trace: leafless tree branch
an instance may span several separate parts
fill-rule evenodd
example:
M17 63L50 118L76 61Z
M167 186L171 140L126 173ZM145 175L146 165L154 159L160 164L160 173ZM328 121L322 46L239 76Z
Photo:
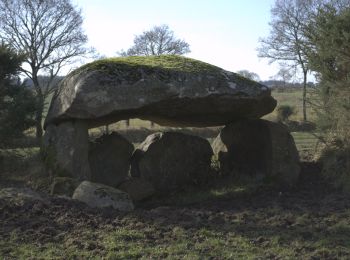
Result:
M59 72L63 67L74 62L75 58L88 54L91 50L85 47L87 41L87 37L82 30L83 19L80 10L73 6L70 0L0 0L0 39L17 49L26 53L26 58L25 62L30 69L23 68L23 73L30 78L33 82L38 101L37 126L37 137L42 136L41 122L45 99L53 90L52 83ZM48 80L43 84L38 79L39 74L47 76Z

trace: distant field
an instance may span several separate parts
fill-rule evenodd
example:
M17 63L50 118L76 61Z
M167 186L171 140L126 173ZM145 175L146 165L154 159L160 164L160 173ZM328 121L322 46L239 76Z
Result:
M312 133L306 132L293 132L292 134L294 138L296 145L299 151L306 151L315 150L318 144L318 140L316 136Z
M277 101L277 107L280 105L288 105L294 107L296 112L294 116L293 114L290 119L293 120L297 121L301 121L303 119L302 110L302 90L300 89L290 89L292 90L287 90L282 92L280 91L274 90L272 91L272 95ZM315 114L312 110L308 104L307 105L307 112L308 120L313 122L315 118ZM276 110L270 114L265 116L264 118L270 120L275 120L276 118Z

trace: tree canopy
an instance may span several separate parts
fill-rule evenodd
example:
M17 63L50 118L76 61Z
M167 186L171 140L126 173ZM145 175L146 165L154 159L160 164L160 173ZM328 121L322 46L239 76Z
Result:
M166 25L161 25L159 26L155 26L151 29L142 33L142 34L135 36L134 41L134 45L130 47L127 51L122 51L119 53L123 56L145 56L156 55L171 54L182 55L190 52L189 44L183 40L176 38L173 31Z
M33 82L38 103L37 108L36 122L37 134L39 138L42 134L42 115L44 108L46 98L53 90L51 82L59 72L63 66L70 64L75 61L74 58L80 57L89 51L85 46L87 38L82 29L83 20L80 11L68 0L5 0L0 1L0 2L0 39L6 43L11 45L18 51L24 51L26 55L24 61L22 70ZM38 80L39 74L47 75L50 79L45 84L41 84Z
M34 124L33 116L36 109L36 103L31 91L20 84L20 80L17 76L20 70L20 67L24 59L24 56L2 43L0 46L0 145L5 145L10 143L13 138L21 135L24 130L30 127Z
M260 81L260 78L258 74L257 73L246 70L240 70L236 72L238 74L246 78L256 81Z
M350 141L350 134L349 130L350 126L350 2L348 5L339 9L337 6L325 5L310 22L307 36L310 43L309 58L310 68L316 72L320 83L318 91L319 102L318 106L321 126L325 127L329 127L337 132L337 135Z
M313 7L313 0L276 0L274 6L271 10L272 20L270 24L271 29L268 37L260 39L260 46L258 49L258 57L267 58L272 62L279 62L300 68L303 74L303 119L307 121L306 104L306 97L307 75L309 71L306 49L306 43L304 34L311 10Z

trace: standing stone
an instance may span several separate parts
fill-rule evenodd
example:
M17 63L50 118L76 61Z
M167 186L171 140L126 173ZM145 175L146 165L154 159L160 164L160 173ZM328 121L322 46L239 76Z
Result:
M45 162L48 168L52 171L53 175L64 177L71 177L80 180L84 180L89 179L91 175L88 160L88 128L86 122L82 120L75 120L63 122L57 125L52 124L47 127L45 133L42 150L44 155Z
M130 166L130 159L134 149L134 146L126 139L117 133L114 132L108 135L104 135L94 141L95 142L90 143L89 156L89 160L91 171L91 181L104 184L115 187L125 180L128 175L129 170Z
M132 177L139 177L153 184L156 190L160 192L168 192L177 189L186 184L194 184L206 181L210 170L211 159L213 152L208 141L202 138L195 136L172 132L166 132L162 133L156 133L149 136L146 139L133 154L131 166L131 173Z
M218 157L220 164L221 170L226 173L236 172L238 174L248 175L257 179L275 182L290 186L296 183L300 172L299 157L293 138L286 127L284 125L260 119L254 120L244 120L233 123L224 127L219 135L213 143L213 148L214 152Z
M85 203L91 207L100 208L111 207L118 210L123 211L130 211L134 209L134 206L128 194L112 187L105 185L91 182L87 181L83 181L75 190L72 198L81 201Z

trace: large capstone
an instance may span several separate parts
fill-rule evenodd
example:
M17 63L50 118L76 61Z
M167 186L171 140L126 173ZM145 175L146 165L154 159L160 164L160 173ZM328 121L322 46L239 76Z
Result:
M212 148L207 140L200 137L173 132L166 132L162 133L156 133L149 136L146 139L133 153L131 165L131 173L132 177L143 179L151 183L158 192L167 192L175 190L184 186L204 182L207 180L210 173L210 168L211 158L213 154Z
M220 165L222 171L231 174L245 175L263 181L273 182L287 186L291 186L297 182L300 170L299 157L293 138L286 127L284 125L264 120L258 119L256 120L244 120L225 126L221 131L219 135L213 142L213 149L218 158Z
M124 57L99 60L81 67L68 75L61 83L52 101L45 123L45 127L68 120L83 119L88 123L89 127L93 127L131 118L139 118L153 121L161 125L174 126L191 126L200 127L224 125L242 118L258 118L273 111L277 102L271 97L269 89L265 86L236 74L197 60L175 55L165 55L163 56L135 57Z
M134 150L133 144L123 137L117 133L114 132L108 135L104 135L98 138L93 142L90 143L89 152L89 161L91 172L91 181L104 184L111 186L116 187L121 183L126 180L129 171L130 161L131 156Z

